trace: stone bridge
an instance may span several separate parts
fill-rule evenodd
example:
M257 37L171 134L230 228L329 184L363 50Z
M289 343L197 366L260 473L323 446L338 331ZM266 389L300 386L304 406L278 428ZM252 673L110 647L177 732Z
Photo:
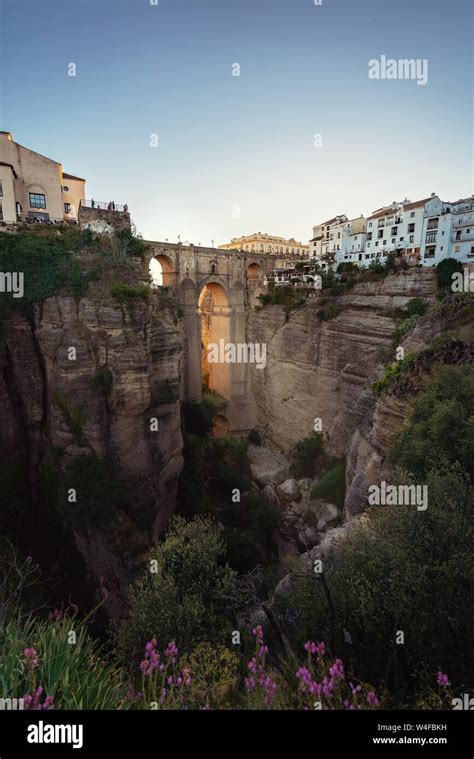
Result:
M257 296L264 289L264 276L276 266L277 257L243 251L229 251L211 248L147 241L153 251L153 256L160 264L164 286L169 287L184 313L180 321L183 344L180 395L181 400L197 400L201 398L203 380L208 382L209 387L226 399L226 408L216 419L215 435L248 431L255 426L256 418L250 382L249 364L243 363L208 362L207 347L210 343L239 344L246 343L246 310L257 303Z

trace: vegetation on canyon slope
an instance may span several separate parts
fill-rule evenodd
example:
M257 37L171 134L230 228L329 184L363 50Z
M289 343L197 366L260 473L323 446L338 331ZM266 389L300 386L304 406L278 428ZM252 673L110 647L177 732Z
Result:
M469 692L474 634L467 621L472 610L473 404L474 368L450 359L466 350L469 335L456 324L454 330L416 356L378 391L398 392L401 381L411 377L412 413L391 452L401 482L428 486L430 507L423 513L410 506L373 507L336 550L321 576L298 562L289 563L288 583L273 597L279 579L274 541L281 514L251 485L246 441L212 438L213 417L221 410L221 400L208 392L201 403L182 405L185 465L179 484L180 515L173 520L158 544L144 557L142 530L128 520L126 540L137 545L136 579L129 586L128 615L120 624L94 631L93 620L100 614L104 599L54 610L55 575L42 575L33 558L3 539L0 546L0 697L24 697L27 709L69 708L201 708L267 709L313 708L316 700L322 708L451 707L451 694ZM77 457L61 472L52 449L37 482L40 514L70 547L72 527L81 534L113 526L129 507L117 474L108 462L91 455ZM88 240L63 239L60 245L49 235L36 234L36 247L25 238L13 243L0 234L0 256L30 255L33 267L37 250L57 255L50 271L38 280L29 304L64 287L74 293L75 282L85 283L71 251ZM315 434L294 447L293 472L297 477L321 475L312 495L340 505L344 494L344 462L327 459L321 437ZM27 522L33 520L25 473L13 462L1 462L0 528L19 544ZM449 305L446 298L437 305L447 322L450 308L467 320L459 297ZM399 319L424 318L425 303L411 303ZM270 619L268 641L261 626L252 621L256 607ZM82 501L64 508L67 487L81 489ZM97 380L94 391L108 393L109 379ZM71 404L69 398L61 410L74 426ZM404 633L404 645L396 645L396 633ZM241 631L240 645L232 642L236 631ZM232 491L238 490L240 498L232 502Z

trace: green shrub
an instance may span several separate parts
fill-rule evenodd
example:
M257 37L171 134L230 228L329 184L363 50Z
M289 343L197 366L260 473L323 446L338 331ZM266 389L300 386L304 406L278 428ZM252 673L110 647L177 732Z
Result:
M417 297L410 300L406 305L404 310L407 316L410 317L414 315L423 316L427 311L429 307L429 303L425 300L421 298Z
M287 317L291 311L298 309L305 305L306 301L305 297L300 294L296 289L288 285L282 286L274 286L269 288L268 292L257 295L262 306L271 305L279 305L283 307Z
M121 303L125 303L135 299L141 299L146 302L148 302L151 291L149 285L131 286L125 283L115 283L110 290L112 296Z
M474 468L472 452L474 448L474 419L472 412L474 405L474 366L439 366L434 370L433 375L424 392L415 399L409 421L398 437L394 446L393 455L395 462L418 478L424 477L429 469L440 457L449 462L459 461L465 470L474 476Z
M313 477L322 461L324 452L323 438L321 433L313 433L311 435L297 442L289 454L290 460L290 473L296 478Z
M205 640L216 642L228 641L231 628L231 617L236 595L236 575L227 564L222 563L225 553L225 545L216 527L208 517L198 516L188 522L178 516L173 519L162 541L150 554L142 576L130 587L129 604L129 616L121 625L119 639L122 652L126 661L135 660L142 654L145 643L155 637L159 646L165 646L171 640L175 640L180 649L189 652L198 643ZM156 561L156 572L152 572L150 561Z
M436 268L437 272L437 282L439 290L449 289L450 291L452 284L452 274L458 272L462 272L463 268L461 262L453 258L445 258L437 264Z
M374 507L369 520L353 526L346 540L336 551L324 574L326 586L309 569L306 580L294 579L292 590L278 599L278 607L283 614L288 608L294 616L298 611L298 624L293 636L301 643L310 638L329 641L340 654L349 650L354 669L361 678L377 682L383 678L396 697L397 703L406 705L405 692L417 692L422 671L430 671L433 682L438 669L448 673L453 682L465 683L473 670L474 630L466 621L473 604L472 577L472 546L474 535L472 515L473 491L466 474L457 466L443 466L431 471L426 480L430 504L425 512L418 511L415 506ZM396 646L395 635L400 630L404 632L404 646ZM346 632L350 634L352 645L346 645Z
M415 326L418 320L419 316L415 314L403 320L397 327L394 333L393 341L395 345L398 345L405 335L412 330Z
M0 293L0 303L5 308L25 311L29 312L32 305L60 292L71 292L77 297L81 297L87 290L89 282L97 277L96 272L82 272L67 245L67 238L63 233L58 235L56 228L54 237L38 235L30 231L13 234L0 232L0 272L23 272L24 297L14 298L12 293Z
M345 494L345 459L340 459L324 474L316 485L312 489L310 495L312 499L320 499L335 504L342 510L344 506Z
M334 304L328 304L317 310L317 314L319 321L327 321L332 319L336 317L341 313L342 309L338 306Z
M416 353L410 353L403 359L389 365L386 369L382 378L376 381L372 385L374 392L379 393L392 385L403 375L409 371L412 367L416 358Z

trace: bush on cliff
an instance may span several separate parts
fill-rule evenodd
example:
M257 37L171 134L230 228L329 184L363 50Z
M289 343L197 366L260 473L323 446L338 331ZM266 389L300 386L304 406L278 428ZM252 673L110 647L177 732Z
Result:
M136 659L142 653L144 642L156 638L160 646L164 646L171 640L175 640L178 645L187 652L191 651L194 645L205 640L216 642L228 641L232 628L231 619L236 603L236 573L223 561L225 556L225 544L210 517L198 516L187 522L179 516L173 519L162 541L149 555L143 574L130 588L129 602L130 614L120 627L119 642L125 661Z
M451 290L452 282L452 275L457 272L462 272L463 268L461 262L453 258L445 258L437 264L436 268L437 274L437 282L439 290Z
M425 390L414 402L409 422L397 438L392 454L395 462L418 478L423 478L429 469L440 457L449 462L459 461L465 470L474 478L474 462L472 453L474 449L474 367L470 365L452 366L439 365L434 371L432 378Z
M299 614L294 634L297 643L313 637L330 641L331 647L344 657L350 657L357 675L376 684L383 679L399 704L406 704L405 698L420 687L424 669L447 671L456 683L465 683L473 669L474 630L466 621L473 609L472 558L474 493L468 477L458 466L441 465L427 476L428 509L420 512L415 506L374 507L369 521L356 526L326 565L322 581L309 567L305 578L294 576L292 589L277 599L277 606L281 613ZM396 645L396 631L404 632L404 645Z
M313 433L311 435L297 442L289 454L291 462L290 467L290 472L292 476L298 478L313 477L322 461L324 450L323 438L321 433Z
M23 274L23 297L15 297L13 292L0 292L0 305L8 309L29 311L33 303L40 302L62 291L70 292L78 298L86 292L89 282L96 279L96 271L82 272L67 244L67 238L60 234L53 237L37 235L30 232L18 232L14 234L8 233L0 233L0 272L15 272Z

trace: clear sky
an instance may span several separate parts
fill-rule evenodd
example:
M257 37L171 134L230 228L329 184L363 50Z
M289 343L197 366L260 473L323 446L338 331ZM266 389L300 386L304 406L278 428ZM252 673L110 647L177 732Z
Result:
M0 0L0 107L0 129L12 131L15 141L62 162L65 171L87 178L86 195L97 200L127 202L139 231L147 238L208 244L259 231L309 240L313 225L342 212L352 217L405 197L415 200L435 192L449 201L473 193L473 53L472 3L467 0L324 0L316 7L313 0L158 0L71 0ZM428 59L428 84L420 87L414 80L373 80L368 78L368 60L381 57ZM68 63L76 63L77 76L68 76ZM231 76L233 63L240 64L240 76ZM150 145L151 134L158 134L158 148ZM314 146L315 134L322 135L322 147Z

